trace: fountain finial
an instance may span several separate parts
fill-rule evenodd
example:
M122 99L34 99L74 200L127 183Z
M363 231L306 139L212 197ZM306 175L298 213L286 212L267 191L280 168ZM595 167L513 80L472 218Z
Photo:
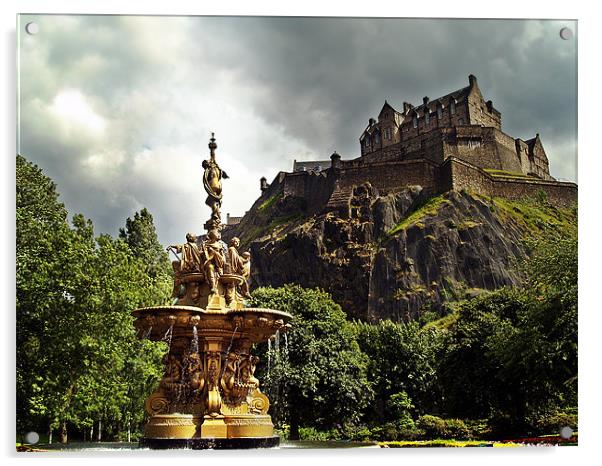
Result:
M217 146L214 133L212 131L209 146L210 152L210 160L204 160L202 165L204 169L203 180L204 188L208 195L205 202L211 209L212 213L210 218L205 224L205 230L221 230L221 215L222 185L221 180L229 177L218 165L215 158L215 150Z
M208 145L208 146L210 150L210 156L213 161L215 161L215 149L217 149L217 147L216 140L214 136L214 132L212 132L211 135L210 142Z

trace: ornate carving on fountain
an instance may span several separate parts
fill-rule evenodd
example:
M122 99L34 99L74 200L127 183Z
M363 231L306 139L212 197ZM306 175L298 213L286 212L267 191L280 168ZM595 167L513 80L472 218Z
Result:
M211 209L211 217L205 224L207 234L202 241L192 233L187 234L185 243L167 247L177 258L172 264L174 272L173 302L172 306L158 306L138 309L132 313L136 318L134 324L140 337L168 343L169 350L164 359L164 373L157 389L146 401L145 406L150 418L145 431L145 439L222 439L247 438L265 439L273 437L273 426L267 413L270 404L267 396L261 393L255 371L259 359L251 353L252 344L266 341L278 331L286 331L289 327L290 314L275 310L245 307L244 300L249 298L250 256L248 252L240 254L238 250L240 242L234 237L227 247L220 238L221 221L222 179L228 178L215 161L216 142L213 134L209 146L211 153L210 159L203 162L203 184L208 195L206 203Z

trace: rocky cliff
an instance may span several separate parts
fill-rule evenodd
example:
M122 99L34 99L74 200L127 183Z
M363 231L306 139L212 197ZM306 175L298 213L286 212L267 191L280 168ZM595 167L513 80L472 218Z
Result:
M451 191L431 198L419 185L382 196L368 184L354 188L343 208L310 216L303 199L273 193L269 198L261 197L237 226L227 229L225 237L240 236L243 246L251 250L254 281L253 286L279 286L292 281L306 287L319 287L329 291L350 317L370 321L385 318L404 320L415 318L426 310L442 311L444 303L486 290L519 284L522 279L520 263L528 254L526 238L554 230L574 228L576 224L576 208L562 209L549 206L544 200L516 201Z

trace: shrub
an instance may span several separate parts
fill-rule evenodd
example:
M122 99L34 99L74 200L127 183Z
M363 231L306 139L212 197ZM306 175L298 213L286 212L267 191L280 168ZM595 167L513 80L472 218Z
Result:
M410 413L414 406L411 399L405 391L401 391L392 395L387 402L387 407L389 411L395 418L395 420L392 424L396 431L404 429L407 430L411 430L415 429L415 424Z
M345 437L350 440L357 441L362 441L371 440L376 438L380 438L382 434L382 427L378 426L372 430L366 426L354 426L352 427L348 427L345 431Z
M444 421L445 425L445 434L444 438L457 439L467 439L472 437L470 428L466 424L463 420L459 419L447 419Z
M284 440L288 440L290 436L290 425L286 424L284 424L280 426L274 428L276 434L282 439Z
M423 438L430 439L434 439L438 438L443 439L467 439L472 437L472 431L464 421L460 419L443 419L439 417L431 415L425 415L420 417L416 423L416 427L424 432Z
M335 429L324 431L320 431L313 427L303 427L299 429L300 440L323 441L334 440L339 440L341 437L340 433Z
M486 419L477 419L475 420L466 420L464 421L467 426L470 430L472 437L482 439L491 437L491 428L489 424Z
M536 422L536 427L541 434L558 434L563 427L569 427L576 431L578 424L578 419L576 414L564 412L558 411L551 414L547 414L539 417Z
M416 425L419 429L423 430L425 437L430 438L444 438L446 434L446 425L444 420L439 417L431 415L423 415L417 420Z

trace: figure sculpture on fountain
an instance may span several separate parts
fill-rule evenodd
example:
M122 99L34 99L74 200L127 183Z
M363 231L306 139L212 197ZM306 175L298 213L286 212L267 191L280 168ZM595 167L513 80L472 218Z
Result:
M204 258L203 269L206 279L209 284L212 295L218 293L218 282L219 278L223 273L223 269L226 261L223 252L223 247L221 239L221 235L218 229L210 229L207 234L207 238L202 245Z
M197 239L197 236L191 233L187 233L186 238L187 242L181 245L170 245L167 249L181 254L179 264L177 260L175 264L181 273L199 272L201 264L201 254L196 243Z
M203 181L204 188L208 195L205 203L210 207L212 212L210 220L205 225L206 230L221 229L221 215L222 187L221 180L229 178L227 174L220 168L215 159L215 150L217 147L213 132L209 144L210 154L210 159L203 161L202 166L204 168Z
M249 291L249 282L251 274L251 255L249 251L245 251L242 255L242 259L243 263L242 272L243 281L240 287L241 291L241 295L245 298L249 299L251 297Z

